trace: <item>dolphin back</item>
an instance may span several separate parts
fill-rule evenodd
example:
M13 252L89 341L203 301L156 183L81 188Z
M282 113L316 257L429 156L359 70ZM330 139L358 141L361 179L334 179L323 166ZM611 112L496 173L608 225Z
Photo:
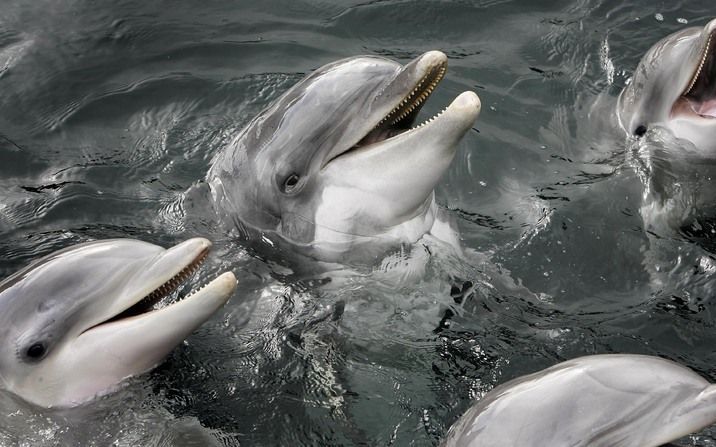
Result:
M633 355L600 355L579 358L512 381L496 388L475 405L450 429L445 445L462 447L517 446L624 446L655 447L664 445L716 422L716 388L694 372L673 362L656 357Z

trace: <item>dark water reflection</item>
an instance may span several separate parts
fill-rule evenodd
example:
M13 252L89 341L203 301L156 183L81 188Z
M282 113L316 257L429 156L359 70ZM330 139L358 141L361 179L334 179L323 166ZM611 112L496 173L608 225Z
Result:
M707 232L647 235L640 213L643 189L637 149L610 130L610 107L642 55L657 39L688 24L703 24L714 12L711 2L583 1L344 1L182 2L3 0L0 14L0 276L4 277L39 256L76 242L109 237L133 237L167 245L198 234L216 242L212 259L194 284L226 268L235 271L242 285L226 309L198 331L156 371L131 381L125 389L92 405L69 411L42 411L0 395L0 444L51 445L238 445L311 444L434 445L471 402L498 383L575 356L611 352L648 353L677 360L715 382L714 275L713 242ZM391 270L338 278L322 288L310 283L283 283L280 267L248 255L213 219L205 192L183 193L205 174L212 157L249 119L305 74L331 60L358 54L378 54L404 61L430 49L443 49L451 59L448 76L421 113L427 116L440 110L461 91L473 88L482 98L483 112L438 189L439 201L457 217L468 260L434 254L425 270L396 281ZM716 445L712 428L680 445ZM451 293L451 287L470 282L464 293Z

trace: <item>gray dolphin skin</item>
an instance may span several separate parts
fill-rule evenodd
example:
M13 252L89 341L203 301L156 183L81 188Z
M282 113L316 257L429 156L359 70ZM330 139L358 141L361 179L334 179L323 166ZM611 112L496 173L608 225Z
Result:
M691 27L675 33L656 43L642 58L630 83L622 92L619 98L617 112L620 125L628 134L640 136L653 125L667 127L676 137L691 141L699 149L705 151L716 151L716 19L701 27Z
M439 236L446 234L434 196L434 188L452 161L459 141L473 125L480 111L480 101L474 92L463 92L440 114L419 125L414 125L419 110L446 72L448 58L440 51L429 51L404 66L388 59L374 56L353 57L325 65L297 83L254 119L215 159L207 177L218 212L242 231L262 234L247 239L268 239L273 243L289 242L294 250L307 252L313 257L327 261L341 260L346 252L365 242L372 246L399 243L413 243L429 231Z
M195 272L208 254L211 243L203 238L194 238L167 249L149 243L127 239L105 240L76 245L56 252L34 262L0 283L0 387L34 404L45 407L68 407L77 405L113 390L126 378L146 372L158 364L174 348L225 304L235 289L236 279L232 273L224 273L199 290L176 302L155 310L155 304L172 293Z
M495 388L467 411L449 431L445 443L446 447L534 446L653 447L662 445L704 428L716 422L716 387L689 369L671 361L652 356L615 354L587 356L564 362L536 373L518 378Z
M715 189L710 180L714 174L713 158L716 154L716 18L704 26L687 28L668 36L657 43L644 55L635 72L630 83L622 92L617 103L618 124L630 135L640 136L653 129L635 148L636 157L630 157L644 186L642 205L640 211L647 233L663 236L683 233L709 235L713 224L714 209L713 204ZM657 262L655 257L649 264L659 264L664 271L671 270L668 258ZM653 239L651 244L662 244Z

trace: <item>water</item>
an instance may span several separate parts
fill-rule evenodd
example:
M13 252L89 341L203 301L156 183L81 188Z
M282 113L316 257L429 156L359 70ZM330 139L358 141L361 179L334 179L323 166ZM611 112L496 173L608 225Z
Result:
M5 277L37 257L74 243L98 238L133 237L167 246L197 234L216 242L210 261L192 284L199 284L223 269L233 270L241 284L228 306L187 340L156 371L135 379L117 393L78 409L45 412L0 393L0 445L293 445L300 444L435 445L473 400L501 382L580 355L613 352L646 353L674 359L716 382L713 240L703 231L658 238L646 235L639 211L644 190L641 149L610 133L606 123L612 103L645 51L660 38L689 24L703 25L713 12L710 2L585 1L344 1L182 2L3 0L0 14L0 276ZM347 276L327 285L284 282L280 266L251 257L209 216L204 196L183 193L204 175L215 153L260 110L307 73L325 63L356 54L381 54L404 62L430 49L443 49L451 59L448 74L421 114L434 115L463 90L476 90L484 109L438 189L439 201L456 216L468 257L460 260L434 249L424 271L414 273L377 266L367 274ZM716 427L680 441L680 445L716 446Z

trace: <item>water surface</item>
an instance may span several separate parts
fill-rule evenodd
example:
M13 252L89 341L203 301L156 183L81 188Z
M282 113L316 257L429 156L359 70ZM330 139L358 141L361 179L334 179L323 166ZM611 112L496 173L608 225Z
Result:
M716 382L713 240L701 233L655 239L647 235L639 211L643 189L638 147L608 129L611 103L628 80L642 54L660 38L687 25L703 25L715 11L709 1L366 1L276 0L256 2L178 1L3 0L0 19L0 272L2 278L40 256L74 243L100 238L132 237L167 246L199 234L215 241L212 258L192 285L230 268L239 278L240 288L225 309L176 349L162 366L102 400L75 410L45 412L0 393L0 445L47 445L436 445L469 404L499 383L579 355L616 352L654 354L675 360ZM425 271L408 281L387 281L384 267L325 286L283 281L280 267L251 256L211 217L203 193L185 194L205 173L212 158L255 114L313 69L336 59L359 54L377 54L405 62L430 49L442 49L450 58L448 75L420 114L428 118L464 90L475 90L484 109L438 189L438 201L456 217L467 256L461 260L433 249ZM716 427L680 441L680 445L716 446ZM682 261L656 272L655 263Z

